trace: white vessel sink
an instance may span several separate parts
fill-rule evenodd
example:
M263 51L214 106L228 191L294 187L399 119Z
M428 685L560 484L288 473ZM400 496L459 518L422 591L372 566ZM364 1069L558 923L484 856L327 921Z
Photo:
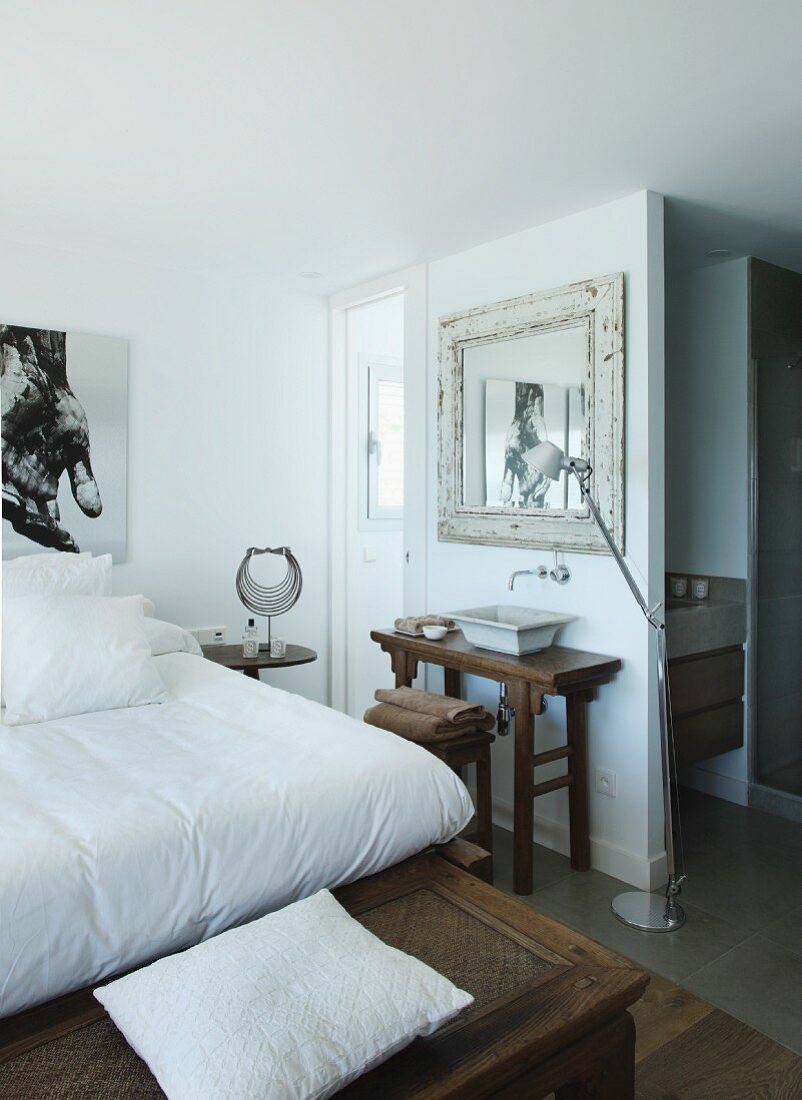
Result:
M453 619L462 630L466 640L477 647L518 656L539 651L551 645L557 632L562 625L575 620L576 616L507 605L491 605L447 613Z

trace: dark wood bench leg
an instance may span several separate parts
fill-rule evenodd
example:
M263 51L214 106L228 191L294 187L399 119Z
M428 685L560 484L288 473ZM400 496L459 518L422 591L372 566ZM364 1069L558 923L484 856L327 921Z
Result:
M516 894L531 895L533 884L533 827L534 823L533 786L534 723L531 702L531 691L529 683L524 681L508 682L509 701L515 711L514 804L513 888Z
M492 853L492 792L490 747L488 746L485 754L475 762L476 770L477 802L476 810L477 826L476 842L482 848ZM458 669L444 668L444 694L453 698L462 698L462 674ZM462 768L453 765L453 770L462 778Z
M476 762L477 800L476 812L478 828L477 837L477 842L480 847L491 853L493 849L491 760L490 745Z
M576 870L587 871L590 867L587 754L587 703L593 694L586 691L569 695L566 700L568 744L572 751L568 759L569 772L574 780L569 787L570 851L571 867Z
M596 1034L597 1041L588 1043L587 1067L590 1072L579 1080L566 1084L555 1089L554 1093L556 1100L635 1100L635 1025L630 1013L624 1013L618 1020ZM604 1049L599 1051L599 1038L604 1040Z
M453 698L462 698L462 676L460 671L456 669L444 668L444 694Z

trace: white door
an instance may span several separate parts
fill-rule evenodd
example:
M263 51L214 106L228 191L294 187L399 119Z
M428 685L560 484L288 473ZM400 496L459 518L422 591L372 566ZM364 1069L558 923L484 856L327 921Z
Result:
M372 703L376 687L394 685L389 658L370 638L371 629L391 627L396 617L425 611L426 569L426 275L422 266L337 294L331 300L331 604L330 704L359 718Z
M403 374L404 294L395 294L348 310L347 329L350 426L348 432L349 464L347 561L348 577L347 689L346 710L357 718L371 705L376 687L393 685L388 658L370 638L371 629L390 626L403 612L404 387Z

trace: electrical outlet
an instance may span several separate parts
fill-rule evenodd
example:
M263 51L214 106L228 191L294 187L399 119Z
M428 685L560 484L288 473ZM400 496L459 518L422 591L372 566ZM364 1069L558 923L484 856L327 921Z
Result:
M617 793L617 777L615 772L605 769L597 768L595 773L596 779L595 788L597 793L610 797L616 797Z
M194 636L201 646L214 645L222 645L226 643L227 626L216 626L216 627L194 628L189 631Z

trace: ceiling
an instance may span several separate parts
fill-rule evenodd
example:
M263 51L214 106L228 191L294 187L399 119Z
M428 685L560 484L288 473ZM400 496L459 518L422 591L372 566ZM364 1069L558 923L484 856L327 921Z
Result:
M295 280L306 289L328 290L455 251L648 187L668 195L668 242L673 266L695 266L712 247L802 268L802 5L793 0L501 0L113 0L0 0L0 124L6 151L0 176L0 235L202 269ZM316 283L303 283L301 272L322 272Z

